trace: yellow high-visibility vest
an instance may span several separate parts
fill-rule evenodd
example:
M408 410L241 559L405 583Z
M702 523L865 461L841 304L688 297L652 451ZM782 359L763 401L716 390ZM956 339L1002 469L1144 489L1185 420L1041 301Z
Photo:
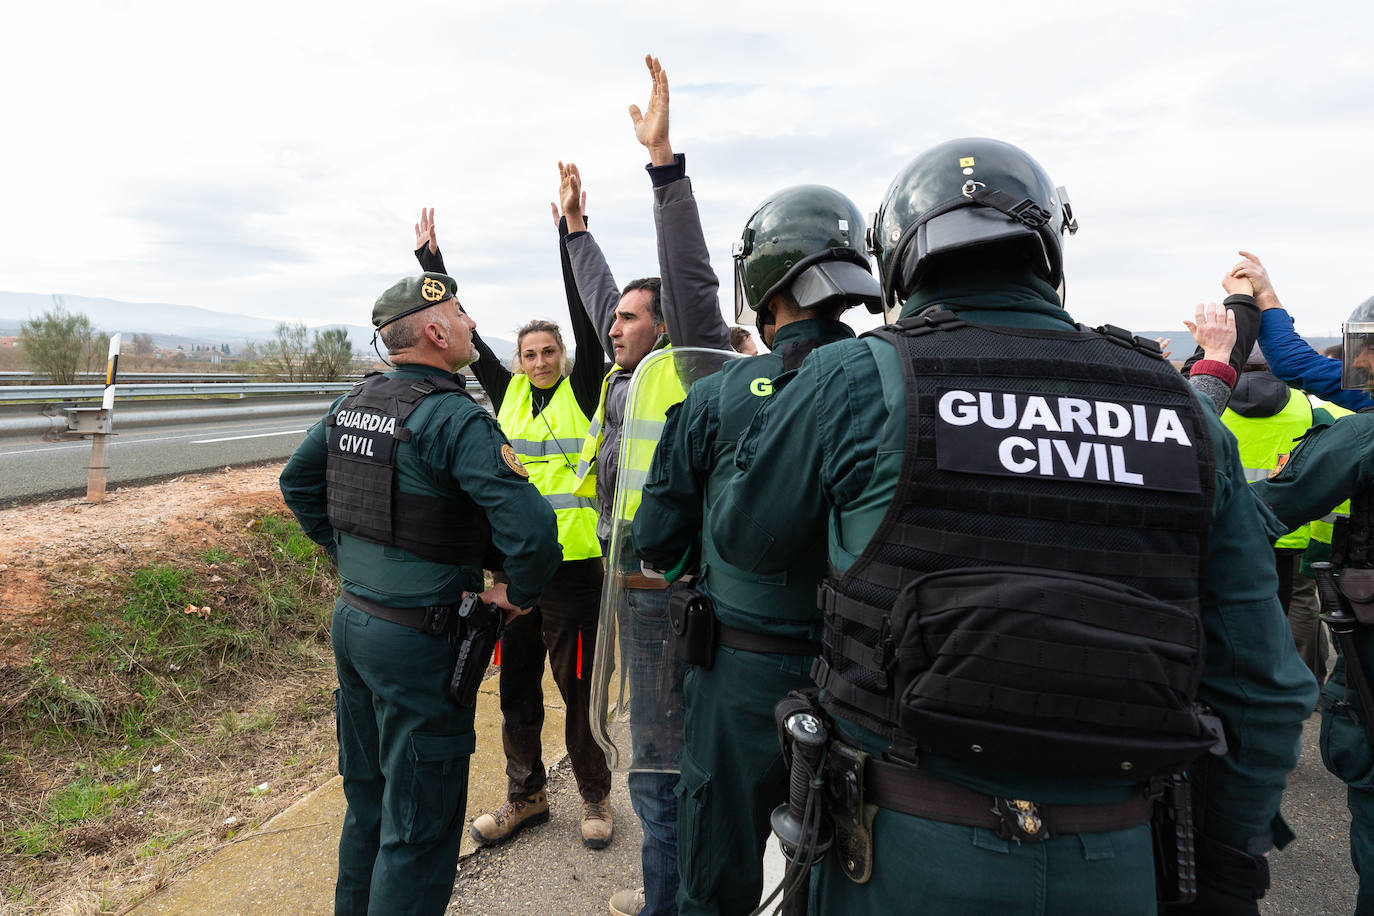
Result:
M651 421L646 422L646 415L642 410L635 422L635 436L627 436L623 430L620 445L623 464L627 464L627 477L617 482L617 490L626 490L626 498L622 500L620 516L622 520L632 520L641 502L641 494L665 420L668 408L684 399L686 391L674 373L666 373L655 377L652 389L639 395L640 403L654 404ZM574 492L579 496L594 497L596 493L597 461L604 436L606 400L611 380L617 373L627 371L615 365L603 379L597 410L586 436L577 467L578 486Z
M594 499L576 495L578 481L576 463L588 422L566 378L559 386L546 406L537 416L533 414L532 385L527 375L515 374L508 385L497 416L498 423L529 474L530 481L554 509L564 561L599 557L601 552L596 533L597 514Z

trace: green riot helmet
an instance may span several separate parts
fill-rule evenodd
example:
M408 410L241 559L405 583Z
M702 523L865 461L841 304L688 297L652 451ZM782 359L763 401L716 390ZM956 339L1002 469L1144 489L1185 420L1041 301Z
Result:
M926 269L951 254L989 245L988 257L995 258L998 252L1027 258L1038 276L1057 288L1063 280L1061 236L1064 232L1075 233L1077 229L1065 188L1055 186L1043 168L1023 150L1002 141L984 138L969 138L945 142L915 157L893 180L866 233L869 252L878 258L884 301L890 319L895 319L902 303L918 286Z
M1347 389L1374 389L1374 297L1370 297L1354 310L1342 327L1342 366L1341 387Z
M846 308L863 303L873 314L881 311L881 293L862 245L863 217L852 201L834 189L818 185L800 185L777 192L760 205L746 223L741 237L734 245L737 323L744 323L744 315L751 315L761 335L769 312L766 304L777 292L788 289L798 306L807 310L839 305Z

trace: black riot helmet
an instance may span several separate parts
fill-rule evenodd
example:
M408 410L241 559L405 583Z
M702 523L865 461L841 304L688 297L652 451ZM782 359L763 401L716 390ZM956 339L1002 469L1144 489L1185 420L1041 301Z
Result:
M1061 237L1064 232L1076 233L1077 227L1064 187L1056 188L1044 169L1023 150L1002 141L984 138L969 138L945 142L917 156L896 175L868 229L868 250L878 258L884 303L893 320L903 301L918 287L924 271L947 256L983 246L996 246L999 250L1022 253L1040 277L1057 288L1063 280Z
M752 315L761 335L769 312L768 301L779 291L788 290L800 308L817 309L838 305L846 308L863 303L873 313L881 311L881 294L862 244L863 219L859 210L846 196L828 186L802 185L780 190L765 201L752 213L732 251L735 261L736 321L741 324L746 313Z
M1374 297L1370 297L1354 310L1342 327L1342 366L1341 387L1347 389L1374 389Z

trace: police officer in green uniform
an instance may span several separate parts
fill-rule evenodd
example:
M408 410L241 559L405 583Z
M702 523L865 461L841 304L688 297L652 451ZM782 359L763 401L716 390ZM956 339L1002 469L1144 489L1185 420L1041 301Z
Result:
M449 275L428 273L396 283L377 300L371 317L396 365L392 371L368 376L311 428L280 476L282 495L308 535L325 548L338 567L342 588L330 629L340 687L336 693L340 770L348 806L340 838L335 914L441 914L451 897L466 802L468 760L474 748L473 709L460 708L448 695L458 603L470 591L514 616L531 607L561 560L553 511L535 488L492 416L474 402L453 374L473 359L473 321L463 312ZM491 547L501 554L509 583L481 592Z
M828 187L806 185L785 189L766 200L750 218L736 247L736 321L751 316L772 353L734 361L692 387L683 403L670 409L634 524L634 541L641 559L673 580L694 572L694 586L714 604L714 644L700 649L706 656L687 670L684 689L686 708L678 790L679 914L749 913L761 897L763 849L771 811L786 800L786 772L772 720L772 707L790 691L808 686L810 665L819 647L820 621L814 598L824 564L824 553L797 557L791 569L760 578L723 562L707 532L713 503L735 471L734 451L758 407L771 395L776 379L818 346L855 337L838 316L850 306L863 303L878 311L882 300L861 243L862 215L847 197Z
M1343 569L1339 590L1356 595L1355 609L1361 619L1346 645L1337 640L1338 655L1321 695L1322 726L1320 744L1325 767L1347 784L1347 804L1351 815L1350 848L1352 863L1360 877L1356 913L1374 915L1374 735L1369 728L1369 710L1363 708L1346 653L1352 645L1366 679L1374 669L1374 631L1366 621L1374 621L1373 607L1359 608L1357 582L1369 582L1369 570L1374 568L1370 525L1374 518L1374 413L1359 412L1313 428L1274 477L1255 483L1255 490L1282 523L1282 532L1334 514L1343 504L1349 516L1338 521L1331 545L1331 563ZM1374 361L1374 325L1359 323L1367 320L1358 308L1345 327L1344 357L1354 372L1347 371L1342 382L1354 390L1369 389L1367 365ZM1333 611L1324 600L1323 613Z
M1300 729L1317 691L1292 646L1268 568L1256 576L1253 556L1267 554L1259 505L1244 480L1232 438L1149 343L1118 329L1080 330L1062 307L1061 232L1076 228L1065 195L1024 151L992 139L943 143L912 161L894 181L870 231L887 303L902 316L894 327L815 350L794 379L758 412L736 458L743 469L712 507L711 538L724 560L752 575L776 575L818 550L828 550L829 571L820 595L825 643L814 672L831 725L826 797L837 845L813 872L813 908L822 913L1092 913L1155 913L1150 797L1159 794L1176 820L1195 814L1200 911L1254 913L1268 878L1263 853L1293 836L1278 814L1282 786L1298 757ZM1165 778L1188 763L1190 784Z

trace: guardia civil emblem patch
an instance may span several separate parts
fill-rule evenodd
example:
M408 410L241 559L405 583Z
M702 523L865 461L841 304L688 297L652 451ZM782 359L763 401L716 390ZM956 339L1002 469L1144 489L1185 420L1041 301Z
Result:
M501 454L503 459L513 472L524 478L529 478L529 472L520 461L515 451L511 445L506 444L501 447Z
M433 302L438 302L445 298L447 292L444 284L440 281L433 278L425 278L422 287L421 294L426 301Z

